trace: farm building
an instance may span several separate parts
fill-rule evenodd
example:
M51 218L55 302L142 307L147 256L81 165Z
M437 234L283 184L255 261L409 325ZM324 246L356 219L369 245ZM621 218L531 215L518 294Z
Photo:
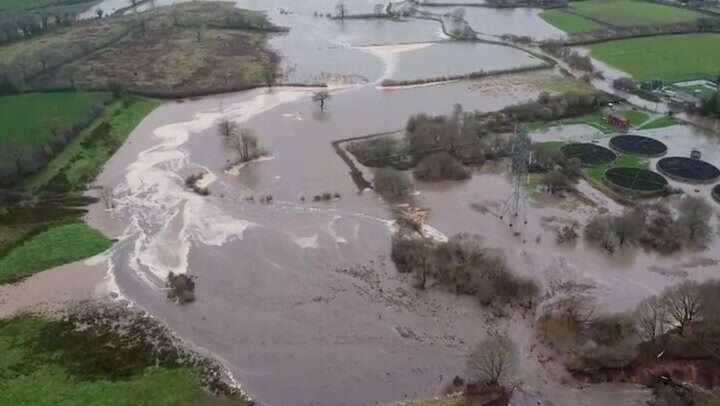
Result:
M625 117L621 114L617 113L613 113L613 114L608 115L607 120L610 123L614 125L623 129L626 129L630 127L630 121Z

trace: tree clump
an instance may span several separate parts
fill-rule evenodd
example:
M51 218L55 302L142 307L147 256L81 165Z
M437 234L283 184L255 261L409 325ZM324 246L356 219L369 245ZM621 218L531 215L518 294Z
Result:
M584 233L586 240L598 244L611 253L621 246L628 244L640 244L649 249L666 254L677 251L686 246L697 247L704 247L714 236L714 232L710 224L712 213L712 207L701 197L687 196L679 203L679 214L675 216L667 206L660 204L655 204L637 207L618 216L606 215L597 215L585 226Z
M167 298L181 304L189 303L194 301L195 297L194 293L195 289L195 284L194 277L186 274L176 274L169 272L166 284L167 292Z
M417 276L420 288L425 288L428 281L432 280L457 294L475 295L483 306L502 306L509 303L516 303L528 308L532 307L535 299L539 293L539 288L533 280L515 275L509 269L502 251L484 246L480 236L464 233L453 236L447 242L435 241L423 236L422 232L402 230L393 236L391 258L400 272L412 272Z
M375 176L373 184L374 190L378 193L387 198L399 198L408 196L413 193L414 188L408 175L403 172L392 169L382 168L375 171Z
M425 181L456 180L466 179L470 177L470 169L464 165L447 152L438 152L424 157L414 169L413 173L416 178Z

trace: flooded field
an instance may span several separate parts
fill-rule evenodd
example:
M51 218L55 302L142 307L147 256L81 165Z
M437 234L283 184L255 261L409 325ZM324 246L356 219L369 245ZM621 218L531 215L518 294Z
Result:
M393 207L371 191L359 191L330 144L335 140L403 129L410 114L448 114L457 102L467 110L491 111L534 98L542 91L534 77L518 75L398 90L377 89L377 81L383 78L406 79L521 66L534 60L516 49L485 44L432 42L443 38L437 23L430 21L331 21L313 14L332 11L335 3L328 1L238 1L240 7L268 9L272 22L292 28L289 34L273 38L272 45L283 55L289 81L338 81L354 85L333 88L324 112L311 99L313 89L263 89L163 105L145 119L111 160L95 183L112 188L113 210L106 214L125 225L110 256L109 286L118 297L150 311L185 338L217 356L241 384L263 404L275 406L376 404L438 394L457 375L463 375L466 353L479 340L496 331L508 331L522 348L520 380L531 397L563 406L612 404L634 406L647 397L647 391L633 386L598 386L581 391L558 365L543 365L532 327L532 315L517 313L506 319L497 319L483 310L472 297L455 296L437 289L413 290L413 276L398 274L389 258ZM626 311L642 299L683 278L703 279L712 275L719 244L704 252L690 252L669 257L628 249L609 256L579 241L573 248L556 245L553 230L570 221L584 222L601 207L619 213L622 208L583 182L579 188L597 207L576 202L528 205L528 224L511 230L498 216L512 189L505 160L479 167L468 181L416 185L415 205L430 209L429 226L448 236L462 232L481 233L487 244L503 249L514 271L537 279L550 299L574 290L595 296L601 311ZM228 167L236 157L217 129L219 121L228 118L241 127L252 129L271 156L228 173ZM556 35L548 28L534 27L537 11L476 9L514 25L487 30L525 35ZM197 278L196 302L182 307L165 299L164 283L169 273L187 273ZM678 135L677 127L645 132L663 140L683 154L690 147L716 148L717 142L702 133ZM564 128L539 135L543 140L603 138L587 128ZM211 196L199 196L185 186L185 177L204 171ZM352 2L350 12L369 12L374 2ZM314 201L313 197L327 192L338 197L328 202ZM272 204L259 201L270 194ZM92 222L103 229L101 218Z

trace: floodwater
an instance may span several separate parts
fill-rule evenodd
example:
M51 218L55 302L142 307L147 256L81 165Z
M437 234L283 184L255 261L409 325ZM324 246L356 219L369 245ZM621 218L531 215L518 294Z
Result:
M464 359L471 346L491 332L507 330L523 348L520 379L533 397L559 405L638 404L648 393L633 386L601 386L584 391L563 382L572 381L557 365L543 365L532 329L532 315L495 320L470 297L456 297L438 289L416 290L411 276L398 274L389 260L392 207L371 191L359 192L330 143L335 140L402 129L408 117L415 113L448 114L456 102L471 110L491 111L536 97L541 90L506 77L396 90L377 89L376 82L383 78L435 73L453 62L462 67L524 64L515 53L484 45L433 43L438 37L438 24L353 21L337 22L313 16L314 11L331 11L334 3L327 0L302 1L239 1L243 7L267 8L274 23L291 26L291 32L273 40L293 78L304 81L343 79L356 85L334 89L324 112L311 99L312 89L263 89L163 105L146 118L111 160L96 182L113 189L113 219L126 225L110 255L109 289L164 321L182 337L217 356L241 384L263 404L275 406L376 404L439 394L455 375L464 375ZM535 277L551 298L572 292L594 295L602 311L622 311L684 277L707 278L715 268L704 266L719 249L664 258L630 249L610 256L580 242L574 247L557 247L552 231L565 221L584 221L598 209L577 204L571 208L527 204L527 224L511 229L498 216L512 188L504 162L482 167L468 181L417 185L416 205L430 209L429 229L449 236L461 232L481 233L488 244L503 249L514 271ZM225 172L235 157L217 130L217 122L226 118L254 131L272 157L245 165L236 176ZM182 307L165 299L164 282L169 272L191 274L197 278L196 302ZM207 171L211 196L198 196L184 187L185 176ZM583 185L590 199L616 213L621 209ZM352 2L351 13L371 11L372 1ZM327 192L341 195L330 202L316 202L312 197ZM686 273L658 272L656 265ZM271 204L259 202L266 195L274 196ZM421 64L413 53L432 59ZM293 14L279 14L282 6Z
M465 18L474 30L479 33L499 36L509 34L520 36L528 36L536 40L562 39L566 37L565 33L543 20L539 15L542 11L541 9L527 8L514 8L498 9L479 7L464 7L465 13ZM431 12L445 14L459 7L427 7L421 9Z

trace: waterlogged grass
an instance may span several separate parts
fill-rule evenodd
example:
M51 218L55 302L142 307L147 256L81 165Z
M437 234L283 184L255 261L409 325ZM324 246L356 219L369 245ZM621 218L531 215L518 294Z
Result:
M18 280L40 271L67 263L72 262L95 255L109 248L112 242L102 234L86 225L78 222L54 226L32 237L0 258L0 283L6 283Z
M658 77L662 78L667 82L676 82L685 80L705 78L715 79L720 72L720 34L687 34L684 35L661 36L613 41L596 44L591 46L591 56L612 66L628 73L635 79L640 81Z
M666 24L689 22L702 18L703 14L691 10L661 5L643 1L623 0L587 0L587 1L572 2L572 8L576 10L581 14L615 26L634 26L643 25Z
M673 117L667 116L663 116L652 121L640 127L640 130L653 129L663 128L673 126L679 124Z
M617 132L617 127L614 126L606 121L603 116L599 115L587 115L580 117L564 120L559 123L564 124L583 124L591 126L597 129L606 134L609 133Z
M569 34L581 33L595 31L605 28L604 26L593 21L556 9L543 11L540 15L546 22Z
M118 101L108 106L96 121L83 131L69 143L65 149L59 154L41 171L31 176L22 184L27 191L37 191L46 185L59 174L63 173L71 186L76 187L92 180L100 171L105 163L125 140L136 126L153 110L163 102L153 99L134 97L125 101ZM106 122L111 127L107 134L98 139L88 142L93 133Z
M38 316L25 314L8 319L0 319L0 404L23 406L74 406L91 405L114 406L173 406L212 405L217 404L201 387L193 370L184 366L154 366L155 360L145 360L146 367L123 379L80 374L62 344L47 346L47 340L56 339L50 334L53 321ZM112 349L98 345L85 348L88 361L94 357L104 360Z

